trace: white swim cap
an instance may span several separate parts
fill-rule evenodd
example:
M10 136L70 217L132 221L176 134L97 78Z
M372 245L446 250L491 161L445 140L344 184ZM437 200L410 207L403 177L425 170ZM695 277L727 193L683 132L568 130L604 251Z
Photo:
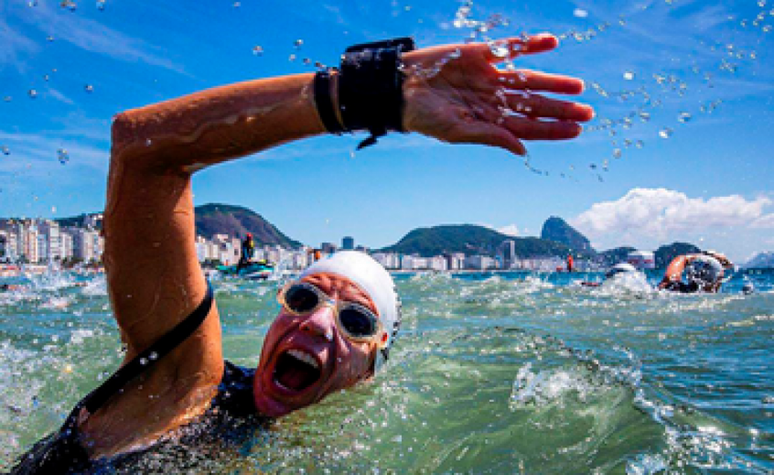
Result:
M611 278L618 274L625 273L637 272L637 270L632 264L628 263L618 263L606 272L605 277L607 278Z
M384 330L388 332L389 338L384 348L377 353L376 368L379 368L387 357L389 349L399 329L401 322L401 316L400 301L396 291L394 282L391 276L382 265L365 253L359 251L343 250L335 253L309 266L299 277L302 278L313 274L326 273L334 274L348 278L366 292L375 305Z

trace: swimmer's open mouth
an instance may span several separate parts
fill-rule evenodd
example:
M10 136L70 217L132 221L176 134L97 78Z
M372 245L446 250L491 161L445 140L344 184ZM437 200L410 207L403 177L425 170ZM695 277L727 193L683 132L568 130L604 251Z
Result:
M321 366L317 359L312 355L302 350L295 349L291 349L282 353L278 358L273 374L275 383L291 391L300 392L314 384L321 376Z

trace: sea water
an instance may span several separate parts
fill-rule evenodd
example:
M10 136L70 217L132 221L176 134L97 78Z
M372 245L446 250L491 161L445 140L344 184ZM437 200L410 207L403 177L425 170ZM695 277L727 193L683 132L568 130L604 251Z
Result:
M384 370L373 381L333 395L321 403L283 418L269 430L258 430L248 445L204 458L197 468L186 454L156 454L152 466L133 468L175 473L185 458L191 472L374 473L771 473L774 469L774 271L735 276L719 294L683 295L613 286L590 288L579 285L580 280L602 281L601 274L418 274L397 276L404 312L403 329ZM103 277L64 274L2 281L24 285L20 290L0 294L0 470L4 470L35 441L58 427L75 402L117 368L122 356ZM237 364L256 366L263 337L278 307L274 299L277 283L217 280L214 287L223 322L225 355ZM757 291L747 296L740 292L745 283L752 283Z

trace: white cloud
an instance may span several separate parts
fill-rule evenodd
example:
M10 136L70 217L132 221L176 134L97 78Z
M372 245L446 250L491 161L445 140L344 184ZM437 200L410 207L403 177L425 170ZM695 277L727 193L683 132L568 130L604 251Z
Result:
M751 223L750 227L757 229L774 229L774 213L770 214L767 214L757 219Z
M738 195L704 198L691 198L682 192L661 188L656 189L634 188L621 198L615 201L596 203L589 209L570 221L572 225L588 236L596 246L640 245L647 247L708 233L712 234L728 229L774 228L774 214L765 212L774 202L763 196L750 200Z
M517 237L520 235L519 228L514 224L510 224L503 227L497 229L497 231L503 234L515 237Z

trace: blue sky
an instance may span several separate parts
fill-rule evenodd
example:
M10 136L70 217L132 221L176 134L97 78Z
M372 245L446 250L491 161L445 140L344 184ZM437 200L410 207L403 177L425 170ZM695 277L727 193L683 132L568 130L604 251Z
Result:
M455 223L482 224L524 236L537 234L549 215L560 215L588 235L598 249L630 244L647 250L678 239L725 251L742 262L758 251L774 250L774 116L774 1L584 1L522 2L487 0L474 3L471 17L481 20L500 13L511 23L490 33L493 37L548 31L565 37L556 53L517 59L517 66L580 76L588 82L581 100L595 106L598 116L579 140L563 143L529 143L530 163L539 173L529 170L521 159L498 150L475 146L451 146L415 135L395 135L366 150L353 153L360 137L322 137L292 144L201 172L195 178L196 203L221 202L242 205L258 211L291 237L312 245L352 235L358 242L375 248L391 244L415 227ZM332 64L347 45L409 34L422 46L461 41L471 32L453 27L458 1L289 2L247 0L215 2L118 2L70 2L74 10L56 1L0 0L0 148L0 197L0 216L62 217L103 208L112 116L117 112L214 86L250 79L313 70L302 59ZM69 160L61 165L58 150L66 149Z

